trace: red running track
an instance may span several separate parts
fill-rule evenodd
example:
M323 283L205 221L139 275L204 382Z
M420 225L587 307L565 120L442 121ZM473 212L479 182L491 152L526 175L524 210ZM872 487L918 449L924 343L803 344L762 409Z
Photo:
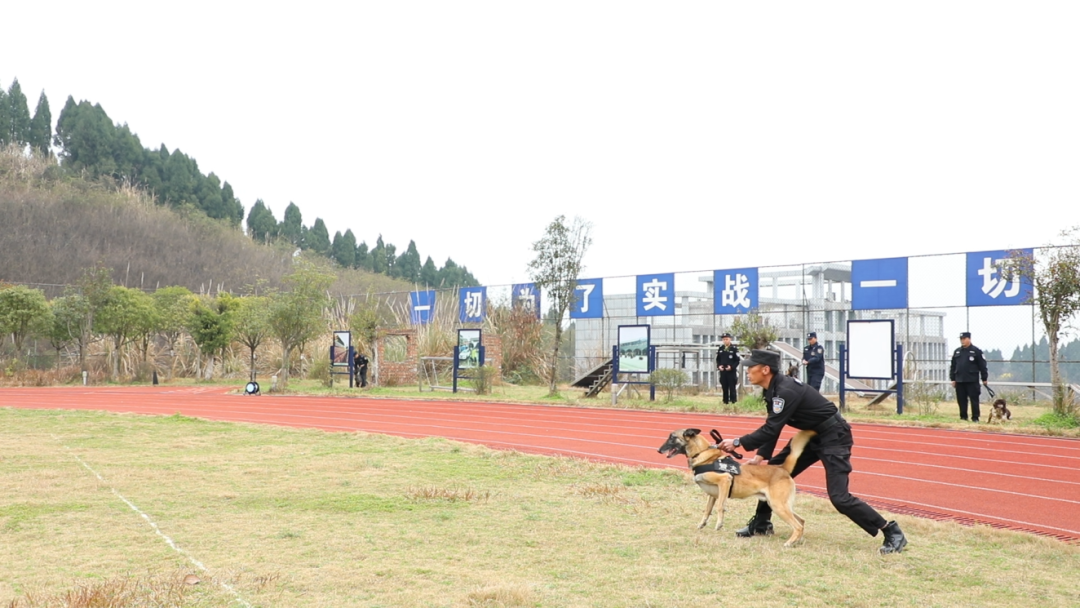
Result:
M230 395L218 387L65 387L49 388L0 389L0 406L22 408L92 410L169 415L176 413L203 419L325 429L329 431L361 431L407 437L436 436L536 454L557 454L635 466L685 468L685 458L666 459L656 450L672 430L683 428L717 429L726 436L742 435L758 427L763 419L705 414L493 403L326 397ZM1080 542L1080 441L1073 439L889 426L855 423L851 493L882 509L936 519L985 524L1050 536L1069 542ZM799 490L825 497L824 471L817 464L798 477Z

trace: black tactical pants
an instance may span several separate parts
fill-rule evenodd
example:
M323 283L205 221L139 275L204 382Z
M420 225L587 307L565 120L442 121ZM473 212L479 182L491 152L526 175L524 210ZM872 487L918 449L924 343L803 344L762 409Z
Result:
M737 371L720 371L719 376L723 394L723 404L735 403L738 401L737 390Z
M955 389L959 410L961 420L968 420L968 403L970 400L971 410L971 419L978 423L980 416L980 400L981 390L979 382L956 382Z
M807 384L812 387L816 390L820 391L824 376L824 371L808 371L808 375Z
M835 508L872 536L876 536L878 531L888 523L877 511L849 492L849 475L852 470L850 459L853 442L850 425L842 421L811 440L798 460L791 474L795 477L819 460L826 471L826 485L829 498ZM767 521L771 516L772 510L765 501L759 501L757 511L757 522ZM769 464L781 465L790 452L790 444L781 451L768 460Z

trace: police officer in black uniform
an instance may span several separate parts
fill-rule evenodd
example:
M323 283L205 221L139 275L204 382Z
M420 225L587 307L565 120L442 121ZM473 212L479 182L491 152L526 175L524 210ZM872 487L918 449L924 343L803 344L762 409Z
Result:
M988 372L986 360L981 349L972 345L970 332L964 332L960 334L961 346L954 351L950 368L950 379L955 389L961 420L968 421L968 403L970 399L972 422L979 422L980 412L980 398L981 390L979 384L980 375L983 386L988 384Z
M804 349L803 358L802 362L807 372L807 383L815 389L820 391L825 372L825 361L823 348L818 344L816 332L810 332L808 335L808 344Z
M733 404L738 401L737 392L737 371L740 361L736 347L731 343L732 337L730 333L725 333L721 336L723 343L718 349L716 356L716 364L722 389L724 404Z
M361 388L367 387L367 376L369 360L360 350L357 350L354 359L354 368L356 376L356 385Z
M884 534L884 542L880 550L884 554L901 552L908 542L895 521L888 522L874 509L848 492L852 441L851 427L840 415L836 407L816 390L801 383L798 379L779 374L780 353L764 350L753 350L750 357L742 361L750 382L763 388L768 414L765 424L749 435L721 441L721 448L730 451L740 447L758 452L746 465L759 464L764 460L769 464L782 464L790 452L790 444L774 456L773 452L779 436L785 425L802 430L813 430L817 432L795 464L792 475L796 476L819 460L825 469L828 495L835 508L874 537L880 529ZM755 515L751 518L747 527L735 532L740 537L772 534L771 509L766 502L760 501Z

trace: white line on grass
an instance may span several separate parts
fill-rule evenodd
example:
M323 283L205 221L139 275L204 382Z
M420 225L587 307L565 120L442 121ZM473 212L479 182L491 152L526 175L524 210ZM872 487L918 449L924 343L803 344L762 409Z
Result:
M159 536L174 550L185 557L201 571L209 573L208 569L201 562L179 547L170 537L163 533L155 522L144 512L115 489L110 486L110 491L145 520L155 532ZM86 469L99 479L102 483L106 483L102 476L71 450L70 446L62 446ZM244 600L232 586L222 581L216 581L220 586L230 592L240 604L248 608L253 608L251 604ZM59 440L54 434L53 439Z

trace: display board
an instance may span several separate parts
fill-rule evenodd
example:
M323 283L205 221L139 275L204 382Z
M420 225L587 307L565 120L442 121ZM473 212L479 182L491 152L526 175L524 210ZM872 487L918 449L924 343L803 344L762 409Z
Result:
M650 325L645 325L618 326L618 373L646 373L651 371L649 352L650 340Z
M892 380L895 374L895 329L893 320L849 320L847 326L847 376L851 378Z
M477 329L458 329L458 369L475 369L481 365L480 358L481 330Z
M331 354L331 362L334 367L347 367L350 365L349 356L351 341L351 333L348 331L333 331L333 346Z

